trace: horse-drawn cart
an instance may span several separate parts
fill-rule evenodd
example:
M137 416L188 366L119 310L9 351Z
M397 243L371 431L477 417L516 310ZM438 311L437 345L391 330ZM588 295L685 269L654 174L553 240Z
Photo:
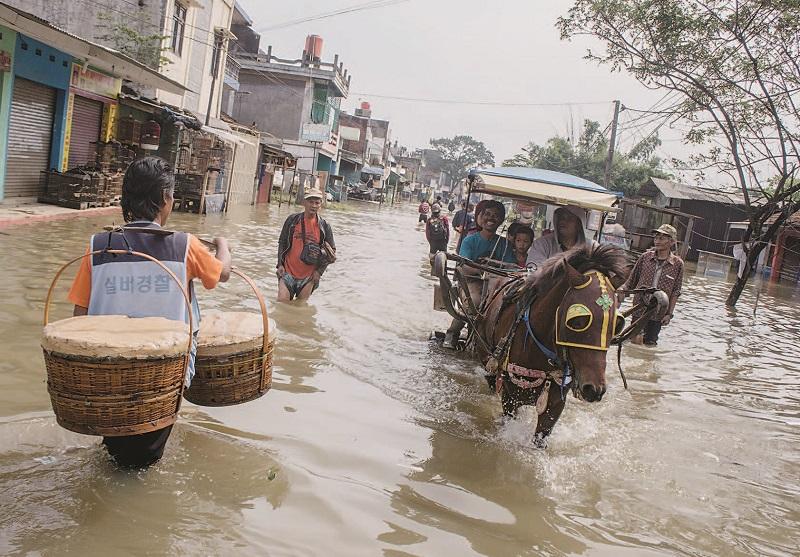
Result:
M591 402L600 400L606 389L605 370L608 350L613 343L618 345L643 329L647 320L661 317L667 309L667 297L663 292L649 289L647 305L618 312L615 291L627 278L630 266L625 252L615 246L601 245L587 238L586 243L550 258L538 268L512 269L492 261L472 261L455 254L440 252L434 258L433 273L439 280L435 294L435 306L468 325L468 336L464 344L485 367L489 384L501 396L504 413L513 416L521 405L535 405L539 416L536 433L536 440L542 444L563 411L567 392L571 390L576 397ZM621 196L589 181L562 173L526 168L496 168L471 173L468 180L469 194L480 193L515 200L540 203L553 207L570 205L606 213L617 212L616 203ZM640 316L625 329L625 317L636 311ZM465 268L473 269L467 278Z

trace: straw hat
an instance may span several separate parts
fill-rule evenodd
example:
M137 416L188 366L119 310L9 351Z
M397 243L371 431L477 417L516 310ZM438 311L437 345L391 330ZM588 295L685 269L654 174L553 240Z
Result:
M669 236L672 240L677 241L677 230L671 225L667 224L663 224L658 228L651 231L655 233L660 233Z

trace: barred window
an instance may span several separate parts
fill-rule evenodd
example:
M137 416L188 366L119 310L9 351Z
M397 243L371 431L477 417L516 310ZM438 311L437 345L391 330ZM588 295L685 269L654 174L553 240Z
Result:
M187 8L176 0L174 7L172 35L170 49L179 56L181 56L185 29L186 24Z

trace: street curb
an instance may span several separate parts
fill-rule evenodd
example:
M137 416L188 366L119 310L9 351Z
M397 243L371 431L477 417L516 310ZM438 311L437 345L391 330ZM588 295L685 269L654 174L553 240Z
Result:
M0 218L0 229L8 228L13 226L55 221L73 218L88 217L109 214L121 213L121 208L117 206L107 207L93 208L81 210L69 210L71 212L57 213L46 215L27 215L9 218Z

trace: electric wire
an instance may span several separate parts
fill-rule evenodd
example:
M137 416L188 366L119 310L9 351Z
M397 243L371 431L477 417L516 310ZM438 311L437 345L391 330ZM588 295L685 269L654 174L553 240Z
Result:
M607 104L613 101L593 101L553 102L539 102L539 103L520 101L521 102L474 100L456 100L388 95L364 92L355 92L352 94L360 96L384 99L397 100L409 102L417 102L439 104L462 105L497 106L522 107L528 106L533 107L546 107L561 106L584 105L596 105Z
M321 20L346 14L386 7L411 1L412 0L377 0L347 7L335 10L284 22L260 28L256 30L259 33L281 29L308 22Z

